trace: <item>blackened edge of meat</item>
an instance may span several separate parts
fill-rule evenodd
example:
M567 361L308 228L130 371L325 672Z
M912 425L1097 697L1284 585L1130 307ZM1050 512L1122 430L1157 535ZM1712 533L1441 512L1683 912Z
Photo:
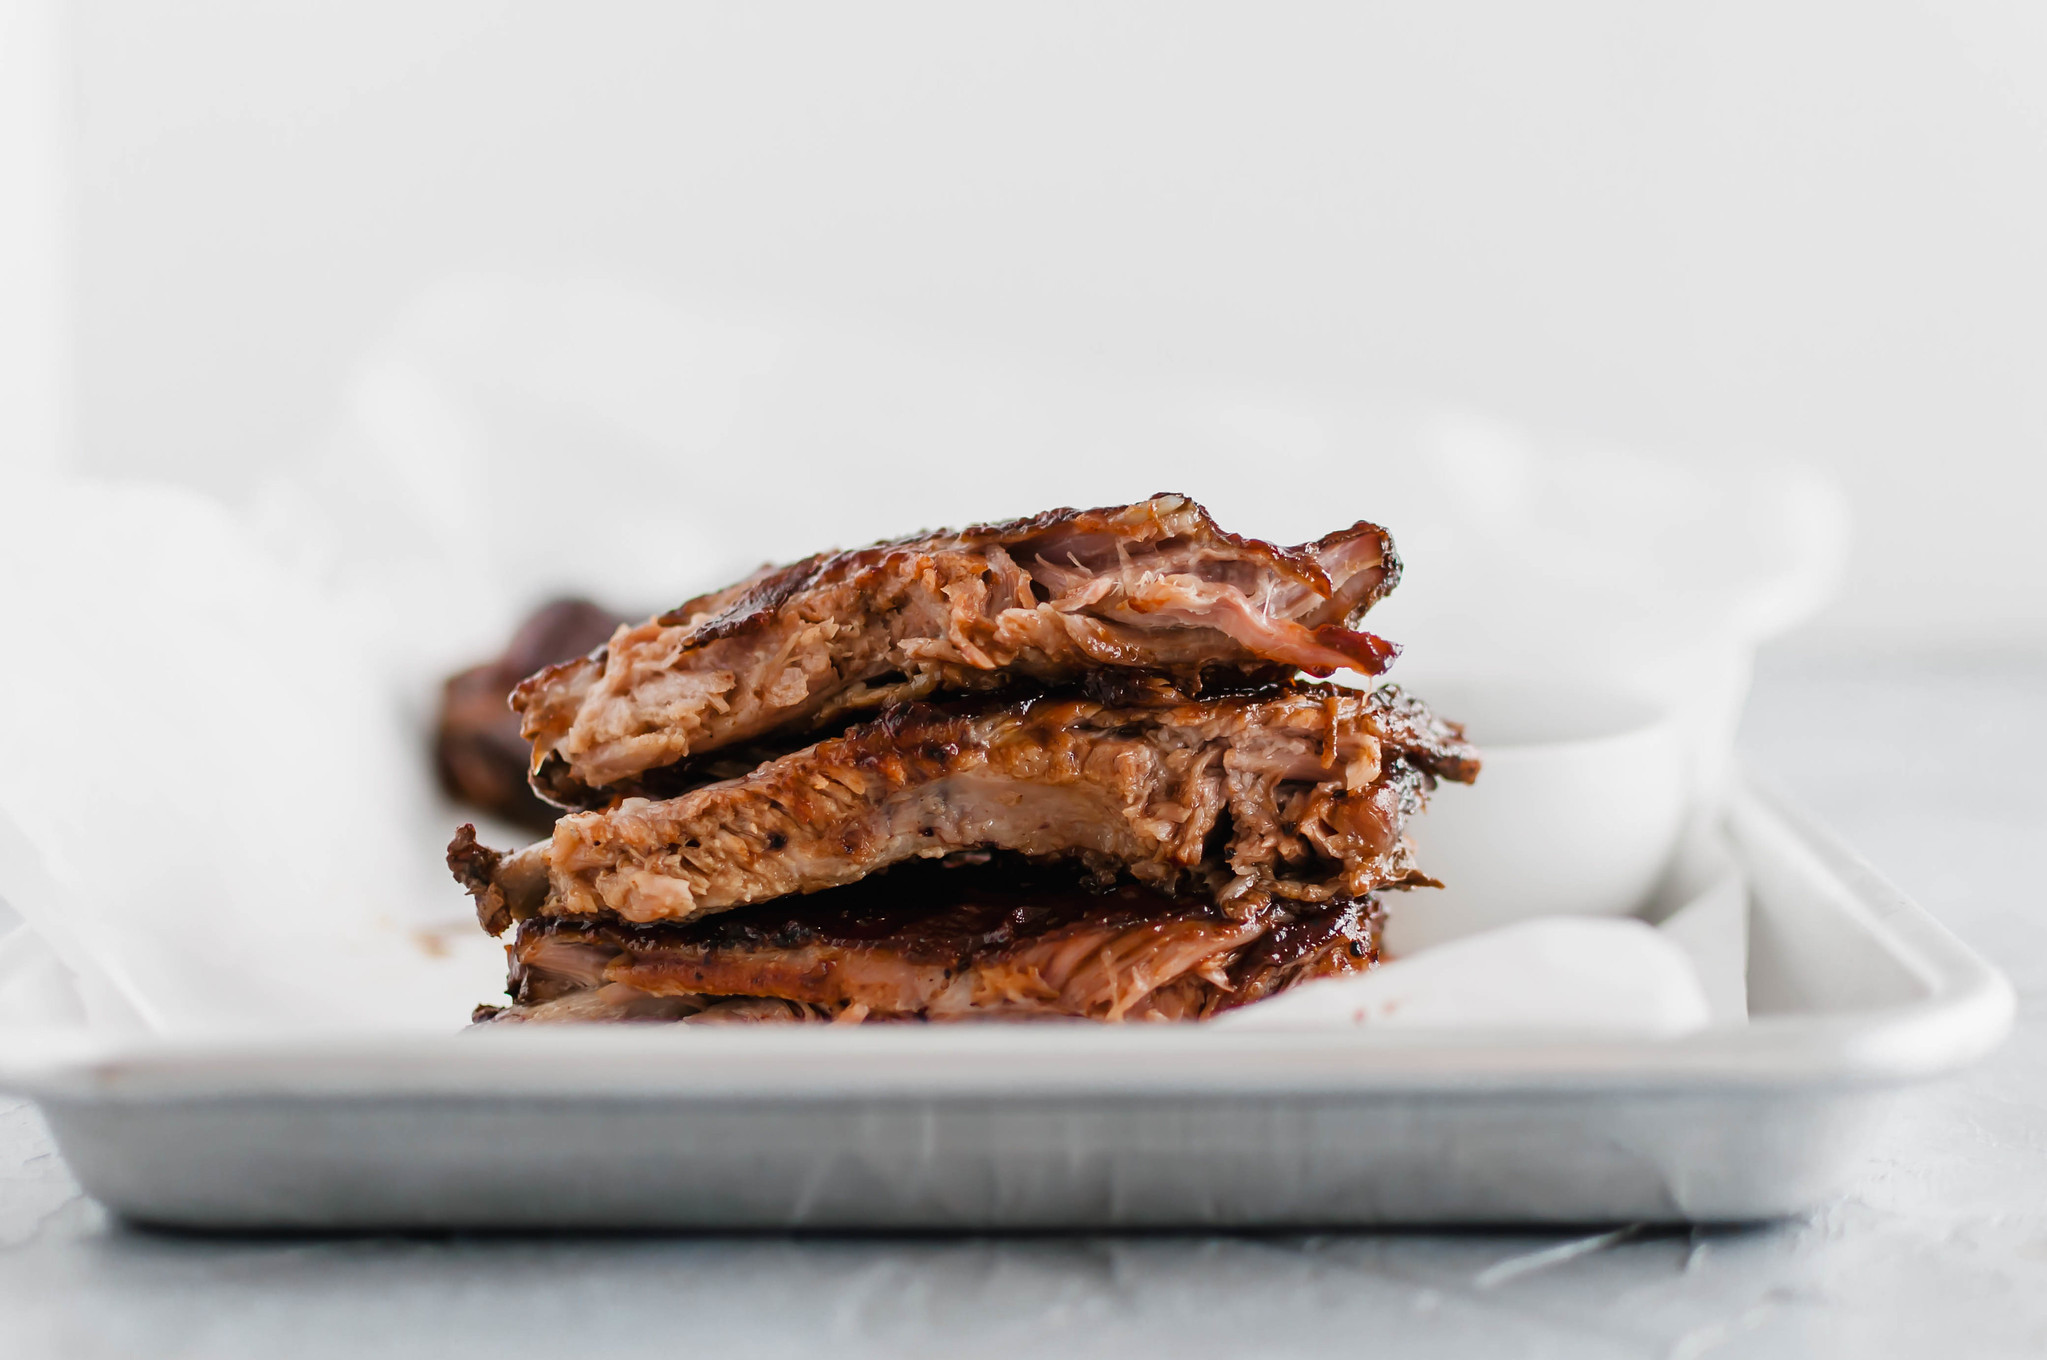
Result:
M496 872L505 857L502 853L480 843L473 823L464 823L459 827L446 850L446 863L451 872L473 899L479 922L487 933L493 936L501 934L512 922L511 913L503 891L495 881Z
M1383 684L1371 691L1384 716L1388 738L1394 738L1402 757L1435 778L1468 785L1474 783L1482 768L1481 752L1469 741L1463 723L1441 717L1423 700L1394 684ZM1334 690L1334 686L1323 685L1308 687L1323 692Z
M1011 546L1156 502L1182 502L1196 511L1207 533L1249 554L1263 557L1279 570L1330 595L1335 588L1316 554L1362 531L1374 535L1381 562L1369 587L1346 611L1345 624L1354 624L1398 584L1403 568L1391 536L1383 527L1363 521L1329 533L1310 545L1286 546L1222 530L1199 502L1180 492L1160 492L1129 507L1055 508L1019 521L975 523L955 535L964 544L998 543ZM691 637L692 645L700 646L762 628L783 603L873 550L912 544L947 532L940 529L880 540L865 548L821 553L754 577ZM664 613L656 620L665 627L685 624L702 611L704 596ZM1378 638L1368 638L1377 648L1367 647L1359 661L1371 663L1376 674L1398 651Z

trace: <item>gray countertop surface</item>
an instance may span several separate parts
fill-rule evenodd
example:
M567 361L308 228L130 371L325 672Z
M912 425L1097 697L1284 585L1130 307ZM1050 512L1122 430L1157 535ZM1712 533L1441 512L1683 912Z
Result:
M1993 657L1932 663L1787 653L1765 657L1741 741L1746 757L2011 976L2020 995L2017 1032L1989 1062L1908 1102L1846 1197L1801 1220L1757 1227L1566 1234L1405 1232L1348 1235L959 1238L628 1237L195 1238L129 1229L81 1195L32 1106L0 1100L0 1355L33 1356L491 1356L559 1351L620 1356L731 1349L750 1355L1397 1354L1582 1357L2047 1355L2047 898L2040 872L2047 848L2047 657Z

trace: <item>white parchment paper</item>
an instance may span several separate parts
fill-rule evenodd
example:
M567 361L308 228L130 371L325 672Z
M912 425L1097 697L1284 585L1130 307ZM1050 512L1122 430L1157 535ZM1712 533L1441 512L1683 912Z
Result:
M268 1026L450 1026L452 1001L485 975L460 891L437 879L433 845L450 821L432 793L417 730L319 592L275 562L234 515L194 494L168 488L60 483L10 488L8 533L0 541L0 627L10 640L0 707L0 894L80 976L93 978L100 1018L171 1030Z

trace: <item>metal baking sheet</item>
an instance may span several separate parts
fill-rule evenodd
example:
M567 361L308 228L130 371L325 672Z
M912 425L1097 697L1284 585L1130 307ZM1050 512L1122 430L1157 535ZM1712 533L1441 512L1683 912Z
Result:
M1726 812L1727 831L1751 882L1749 1021L1655 1042L1548 1033L1277 1032L1071 1025L509 1029L429 1039L33 1046L0 1057L0 1085L36 1098L80 1183L117 1212L143 1222L216 1229L518 1228L1090 1228L1748 1220L1801 1212L1837 1192L1892 1102L1985 1054L2009 1029L2013 995L2000 975L1860 862L1766 795L1738 788Z

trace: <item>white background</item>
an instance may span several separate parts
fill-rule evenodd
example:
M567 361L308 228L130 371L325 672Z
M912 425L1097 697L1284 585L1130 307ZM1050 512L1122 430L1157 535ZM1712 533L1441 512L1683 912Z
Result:
M1121 384L1186 383L1418 399L1690 460L1785 455L1829 469L1849 490L1858 530L1852 580L1819 627L1848 640L2007 644L2047 633L2047 7L2018 0L1628 4L817 6L74 0L58 10L69 202L35 208L30 176L0 184L15 223L69 221L63 245L17 230L73 270L65 316L12 326L18 347L71 328L68 420L85 467L161 473L231 492L329 427L350 369L409 301L452 272L483 266L617 283L682 308L779 307ZM46 9L49 0L0 0L0 13Z

